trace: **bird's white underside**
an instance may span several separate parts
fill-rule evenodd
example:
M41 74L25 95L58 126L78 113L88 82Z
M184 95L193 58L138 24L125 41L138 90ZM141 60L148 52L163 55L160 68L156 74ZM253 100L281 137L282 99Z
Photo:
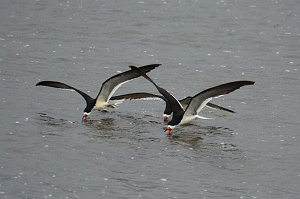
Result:
M219 95L221 96L217 96L212 98L208 98L202 102L200 106L198 107L196 113L198 114L194 115L186 115L185 113L179 125L185 124L189 123L196 118L203 119L213 119L211 118L204 117L199 115L199 112L206 106L208 102L212 100L214 98L218 98L223 96L225 95ZM192 108L191 106L190 108Z
M124 84L132 80L129 80L125 81L115 86L110 93L106 101L105 100L105 96L102 96L101 93L97 100L95 105L94 109L100 110L105 109L106 106L109 105L109 100L116 91L119 88Z
M132 79L130 80L128 80L121 83L115 86L111 92L110 93L108 97L106 102L108 102L112 96L116 91L116 90L122 86L124 84L130 81L132 81Z

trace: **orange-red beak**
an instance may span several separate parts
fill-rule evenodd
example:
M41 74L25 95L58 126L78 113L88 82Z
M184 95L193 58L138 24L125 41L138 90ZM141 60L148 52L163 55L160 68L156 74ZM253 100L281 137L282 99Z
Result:
M168 135L172 135L172 128L171 127L167 127L165 131L167 131Z
M82 122L87 122L87 121L89 114L84 113L82 118Z

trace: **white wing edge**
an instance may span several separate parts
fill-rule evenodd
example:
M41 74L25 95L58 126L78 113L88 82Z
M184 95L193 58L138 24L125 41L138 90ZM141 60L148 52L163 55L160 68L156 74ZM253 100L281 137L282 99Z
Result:
M214 118L209 118L198 115L195 115L196 118L207 120L213 119Z
M179 101L173 94L166 90L175 100L176 98L176 100L183 110L185 110L182 105Z
M198 108L196 112L197 114L198 115L201 110L206 106L208 102L212 100L212 98L207 98L209 99L204 100Z
M114 105L118 105L124 102L125 101L133 101L131 100L138 101L144 101L151 100L164 101L160 98L156 97L151 98L150 97L146 98L132 99L128 98L130 99L127 99L111 100L109 100L109 104Z
M106 103L108 103L108 102L112 96L116 91L116 90L122 86L124 84L130 81L132 81L132 79L130 80L128 80L121 83L115 86L111 92L110 93L107 99Z
M109 100L109 102L107 102L111 105L118 105L124 102L125 100L126 99L121 99L119 100Z
M212 100L214 98L219 98L224 96L225 95L220 95L218 96L209 98L205 100L204 101L197 110L197 116L201 110L206 106L208 102ZM215 108L209 107L210 108L214 109Z

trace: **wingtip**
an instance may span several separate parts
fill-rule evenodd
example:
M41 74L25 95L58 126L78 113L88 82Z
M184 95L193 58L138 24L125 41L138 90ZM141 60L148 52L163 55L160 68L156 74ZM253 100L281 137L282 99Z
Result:
M148 64L150 65L145 65L140 67L140 68L143 67L151 67L155 68L160 66L161 65L163 64ZM138 66L130 65L129 66L129 67L134 66L132 67L136 67Z
M236 81L239 82L243 85L253 85L256 83L254 81L244 80L240 81Z
M158 67L163 64L150 64L145 66L153 66L155 68L156 67Z
M130 65L128 66L133 70L137 68L136 66Z
M253 81L247 81L246 79L245 83L246 81L248 85L254 85L256 83Z
M42 85L42 81L40 82L39 82L34 86L41 86Z
M41 81L37 83L36 86L47 86L47 84L51 83L51 81Z
M135 66L128 66L132 69L131 70L137 71L139 74L153 83L154 83L141 69Z

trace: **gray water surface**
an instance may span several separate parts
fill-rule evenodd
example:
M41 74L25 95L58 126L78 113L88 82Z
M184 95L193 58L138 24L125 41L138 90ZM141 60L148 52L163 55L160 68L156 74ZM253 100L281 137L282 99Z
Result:
M299 76L300 62L300 3L296 0L239 1L231 0L192 0L171 1L165 0L143 1L59 0L2 0L0 7L0 107L1 111L0 162L0 198L59 198L63 199L80 198L281 198L299 198L300 192L299 100L300 92ZM149 74L156 82L179 98L195 94L210 87L236 80L251 80L256 82L254 86L247 86L212 102L236 110L235 114L209 109L203 111L202 116L215 118L211 120L197 120L188 126L176 128L171 138L163 132L162 113L165 104L159 101L146 101L126 102L108 113L92 112L90 121L84 124L81 120L85 102L77 93L51 88L34 86L40 80L54 80L63 82L96 96L103 82L112 75L129 69L128 65L143 65L157 63L163 64ZM142 91L157 92L153 86L142 77L120 87L116 94Z

